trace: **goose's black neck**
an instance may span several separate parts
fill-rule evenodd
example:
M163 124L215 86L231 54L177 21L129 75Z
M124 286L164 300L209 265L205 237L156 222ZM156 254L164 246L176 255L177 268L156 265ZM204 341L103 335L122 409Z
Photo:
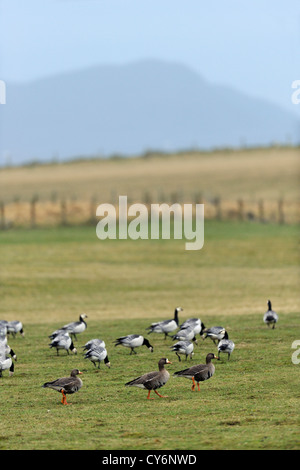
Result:
M176 307L174 314L174 319L177 325L178 325L179 321L178 320L178 310Z

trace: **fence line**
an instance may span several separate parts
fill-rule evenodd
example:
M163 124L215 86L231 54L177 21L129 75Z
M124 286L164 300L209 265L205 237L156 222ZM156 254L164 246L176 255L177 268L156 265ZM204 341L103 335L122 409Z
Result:
M54 226L97 224L96 209L101 202L95 195L85 202L76 199L58 198L52 198L48 201L41 201L36 194L28 202L23 202L18 198L9 203L0 202L0 230L24 226L33 228L41 226ZM256 201L248 201L242 198L235 200L227 200L217 196L206 200L201 192L196 192L190 200L193 205L204 203L205 207L205 219L248 221L255 221L261 223L269 223L288 224L300 222L300 206L299 201L286 201L281 197L276 201L271 201L260 199ZM183 194L179 192L170 194L169 198L164 196L164 202L171 204L176 203L183 204ZM139 200L149 207L156 201L147 190ZM113 194L111 205L117 206L118 202L117 197ZM138 201L128 196L128 205Z

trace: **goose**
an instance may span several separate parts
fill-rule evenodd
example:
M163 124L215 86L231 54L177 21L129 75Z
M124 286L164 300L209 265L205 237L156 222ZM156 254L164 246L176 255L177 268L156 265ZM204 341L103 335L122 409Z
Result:
M181 329L174 335L172 337L173 340L186 341L194 341L197 345L197 341L195 337L194 329L191 327L187 327Z
M228 355L228 361L230 358L231 354L233 351L235 347L235 345L233 341L229 340L228 334L226 331L223 339L219 341L218 346L219 357L220 357L220 353L227 353Z
M172 332L178 328L178 313L184 310L180 307L177 307L175 310L173 319L163 321L154 323L153 323L145 330L149 330L149 334L153 332L158 333L164 333L165 335L165 340L168 335L168 333Z
M186 356L186 361L189 355L191 360L192 358L194 347L193 343L189 341L180 341L176 343L170 348L170 349L175 352L180 362L181 360L180 354Z
M65 377L57 379L51 382L47 382L42 385L43 388L50 388L59 392L62 393L62 399L61 403L64 405L68 405L72 403L67 403L66 394L72 394L77 392L81 388L83 384L81 379L76 376L83 373L77 369L73 369L69 377Z
M12 334L14 338L18 332L19 333L24 337L24 333L23 326L22 322L18 321L11 321L6 324L7 329L7 334Z
M271 324L273 324L272 329L274 329L279 317L278 318L278 314L274 311L272 309L272 305L270 300L268 300L267 305L268 305L268 309L265 313L263 319L264 323L266 323L269 328Z
M59 350L64 349L66 350L68 355L69 355L69 349L72 353L77 354L77 351L75 347L71 338L67 332L64 332L64 333L57 336L52 340L50 344L49 343L50 348L56 348L57 354L58 356L59 354Z
M76 335L83 332L87 327L87 325L85 321L83 320L88 317L87 316L86 314L83 314L79 316L79 321L75 322L72 322L63 326L62 329L68 331L68 333L72 336L77 340L77 339Z
M14 362L12 361L12 357L8 357L9 351L8 353L7 346L2 344L0 346L0 379L2 376L2 372L5 370L9 370L9 376L13 376L14 370Z
M66 330L62 328L60 328L56 330L48 336L51 340L55 339L56 337L61 335L66 334Z
M147 389L148 391L147 399L153 399L149 397L152 390L160 397L163 398L167 398L167 396L160 395L157 390L166 384L170 376L169 372L164 368L165 364L173 364L166 358L161 358L158 363L159 370L147 373L130 381L125 384L125 386L135 386L140 388Z
M0 320L0 336L6 336L7 334L7 326L8 322L5 320Z
M175 372L173 375L179 377L183 377L193 380L192 391L194 391L196 386L197 381L198 391L200 390L199 382L207 380L213 376L215 371L215 367L213 363L212 364L212 359L220 359L212 353L208 353L206 357L206 364L199 364L183 370Z
M9 376L13 376L14 370L14 363L11 358L0 356L0 379L2 376L2 371L7 370L9 370Z
M104 341L100 339L92 339L85 343L85 344L82 348L85 350L93 349L95 347L99 347L97 346L104 348L106 346Z
M15 353L12 348L8 345L7 341L3 342L2 343L0 339L0 357L4 357L5 355L7 358L9 354L13 360L17 361L17 357Z
M109 369L111 364L110 365L106 348L101 347L97 346L99 347L94 347L94 348L87 351L84 356L85 359L89 359L94 365L96 368L96 362L98 362L98 369L100 369L100 363L102 360Z
M5 332L3 332L5 331L1 329L1 326L0 329L0 344L5 344L6 346L7 342L7 337Z
M205 325L204 324L200 319L201 318L190 318L186 320L180 325L180 327L181 329L190 327L194 329L194 334L200 334L200 336L202 336L205 329Z
M204 335L206 335L202 338L205 339L208 337L212 339L215 345L216 343L217 345L216 341L218 341L224 338L226 332L225 328L224 328L220 326L215 326L217 327L212 327L204 331Z
M145 345L152 353L153 351L153 346L149 343L148 339L145 338L141 335L134 334L130 334L130 335L119 337L115 342L115 346L121 345L125 347L131 348L130 356L132 353L137 354L135 350L135 348Z

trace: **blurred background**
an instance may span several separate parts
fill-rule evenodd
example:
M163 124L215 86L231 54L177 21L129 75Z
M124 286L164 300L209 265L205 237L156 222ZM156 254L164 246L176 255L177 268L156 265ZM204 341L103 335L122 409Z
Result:
M191 0L186 3L176 0L144 2L137 0L27 0L0 0L0 78L5 84L6 104L0 105L0 166L1 170L0 227L24 224L82 223L94 219L96 203L116 202L119 194L128 194L129 201L152 202L206 202L206 217L250 219L292 222L299 220L298 205L300 122L300 105L292 103L292 83L300 78L299 63L300 37L300 5L298 0L241 2L237 0L217 1L210 5L203 1Z

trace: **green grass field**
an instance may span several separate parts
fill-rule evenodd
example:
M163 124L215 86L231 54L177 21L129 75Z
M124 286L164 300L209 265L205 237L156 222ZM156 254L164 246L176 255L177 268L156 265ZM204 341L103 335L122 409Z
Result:
M300 340L299 269L299 227L267 224L233 223L210 221L205 224L205 247L197 252L186 252L182 240L98 241L93 227L6 231L0 234L0 319L24 321L25 337L10 338L9 343L18 356L13 377L4 372L0 382L1 406L0 449L100 449L190 450L203 449L300 449L299 416L299 365L292 363L292 341ZM121 335L132 333L146 333L145 328L153 321L172 317L175 306L184 307L180 320L198 315L207 326L223 325L237 346L229 362L224 354L221 361L215 361L216 372L212 379L202 384L200 392L191 392L191 381L173 377L172 373L186 366L185 359L180 363L170 348L173 341L154 334L149 336L155 352L140 347L136 356L129 356L129 349L113 347L113 340ZM159 357L167 357L174 363L167 367L172 377L161 392L169 398L146 401L147 391L123 386L126 382L145 372L156 369ZM59 326L75 319L84 311L88 316L88 329L76 340L77 356L61 352L59 356L49 346L48 335ZM83 388L68 399L73 405L62 407L60 394L41 387L44 382L69 374L73 366L83 371ZM105 340L112 369L101 364L100 371L83 358L81 346L95 336ZM274 331L261 322L268 297L272 300L274 309L279 313L279 323ZM192 363L204 362L207 352L217 352L211 340L199 340Z

